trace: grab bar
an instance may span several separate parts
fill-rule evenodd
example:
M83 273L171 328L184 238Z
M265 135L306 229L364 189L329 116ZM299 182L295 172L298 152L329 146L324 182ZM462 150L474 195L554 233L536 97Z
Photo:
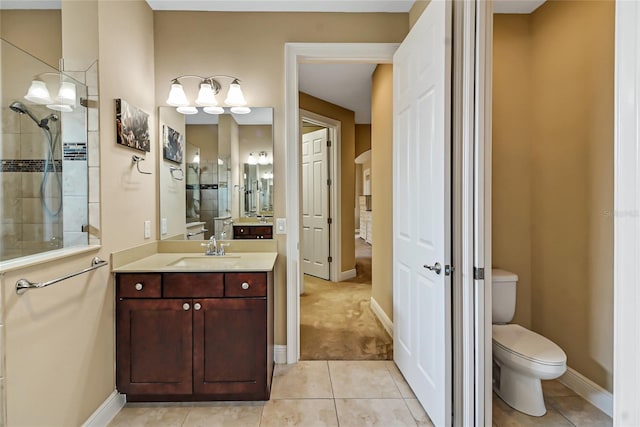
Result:
M187 234L187 238L195 236L201 234L203 234L209 230L203 228L203 229L200 230L196 232L188 232Z
M22 278L16 282L16 293L20 295L24 294L27 290L32 289L43 288L57 283L62 281L88 272L104 266L108 265L108 262L103 260L98 257L94 257L91 262L91 266L80 271L66 275L62 277L45 282L33 283L26 279Z

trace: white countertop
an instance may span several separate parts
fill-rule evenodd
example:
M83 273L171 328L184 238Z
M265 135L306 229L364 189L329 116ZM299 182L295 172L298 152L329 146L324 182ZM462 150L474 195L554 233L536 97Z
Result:
M112 271L117 273L130 272L146 273L153 272L258 272L272 271L277 257L277 252L243 252L229 253L223 256L206 256L201 253L185 252L177 253L157 253L118 267L114 267Z

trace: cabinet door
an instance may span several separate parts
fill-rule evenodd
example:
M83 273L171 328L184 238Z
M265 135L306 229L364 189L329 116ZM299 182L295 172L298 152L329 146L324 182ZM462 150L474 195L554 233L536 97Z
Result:
M117 388L121 393L153 395L158 394L192 394L192 317L191 300L165 299L155 299L145 300L126 299L117 301L117 320L116 329Z
M243 298L243 299L194 299L194 375L194 393L217 395L246 395L255 400L268 399L266 380L267 365L266 356L267 345L266 324L266 299ZM200 309L195 305L200 304Z

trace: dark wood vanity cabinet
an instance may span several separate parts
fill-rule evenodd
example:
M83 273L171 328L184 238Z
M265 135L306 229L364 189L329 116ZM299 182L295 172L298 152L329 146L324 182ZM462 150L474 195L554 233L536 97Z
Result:
M116 365L117 389L126 394L129 401L249 400L269 400L273 367L273 273L163 273L151 274L121 273L116 275ZM161 292L149 291L158 280Z
M272 225L233 225L233 239L273 239L273 229Z

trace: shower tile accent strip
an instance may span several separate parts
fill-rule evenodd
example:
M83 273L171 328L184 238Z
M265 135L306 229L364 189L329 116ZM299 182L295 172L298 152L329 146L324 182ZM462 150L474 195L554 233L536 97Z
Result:
M185 187L188 190L193 190L197 189L204 190L211 190L211 189L215 190L219 189L217 184L186 184Z
M83 142L73 143L69 142L65 142L63 145L63 156L64 160L77 161L87 161L87 144Z
M24 159L22 160L2 160L0 163L0 173L5 172L44 172L45 165L46 161L42 159ZM55 160L56 172L62 172L62 160ZM53 164L48 164L47 172L53 172Z

